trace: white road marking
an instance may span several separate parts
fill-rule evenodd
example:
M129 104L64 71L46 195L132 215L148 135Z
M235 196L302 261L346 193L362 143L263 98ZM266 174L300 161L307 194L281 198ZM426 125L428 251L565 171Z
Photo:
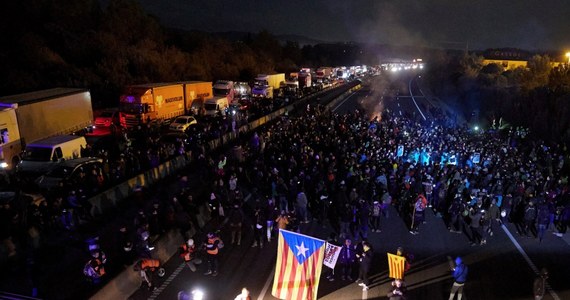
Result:
M182 263L162 284L160 287L153 291L151 295L148 299L151 300L157 299L157 298L166 288L178 275L183 269L185 267L185 263Z
M257 299L259 300L263 300L264 299L270 284L272 279L273 279L275 271L275 269L274 267L272 271L270 274L267 279L265 284Z
M539 270L536 266L531 260L530 258L522 248L504 224L501 226L509 238L523 257L529 266L537 276L540 272ZM549 293L552 297L552 298L556 300L560 300L559 296L557 294L547 282L546 284L546 288Z
M344 100L333 109L333 112L337 112L335 111L342 106L346 101L354 95L355 95L356 92L354 92L354 93L345 98Z
M419 107L416 101L415 100L414 95L412 93L411 87L411 83L413 79L409 81L409 90L412 100L414 103L417 109L421 115L424 120L428 120L427 119Z

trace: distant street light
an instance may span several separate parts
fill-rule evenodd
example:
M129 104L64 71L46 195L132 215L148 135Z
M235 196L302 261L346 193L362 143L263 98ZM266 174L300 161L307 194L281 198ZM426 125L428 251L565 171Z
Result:
M564 55L566 55L567 58L568 56L568 62L570 65L570 52L568 52Z

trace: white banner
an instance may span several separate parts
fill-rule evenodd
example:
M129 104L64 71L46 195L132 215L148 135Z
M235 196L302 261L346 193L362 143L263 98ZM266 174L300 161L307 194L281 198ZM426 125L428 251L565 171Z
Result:
M327 242L326 245L325 251L325 255L323 260L323 264L328 267L332 269L334 269L335 266L342 247L331 244Z

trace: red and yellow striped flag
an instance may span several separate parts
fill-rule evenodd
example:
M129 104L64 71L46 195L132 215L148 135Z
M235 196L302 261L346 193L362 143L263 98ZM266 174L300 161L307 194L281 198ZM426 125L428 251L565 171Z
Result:
M406 258L402 256L394 255L396 254L387 253L388 257L389 274L389 278L398 279L403 279L405 267Z
M317 294L322 265L325 252L325 241L317 239L304 235L293 232L280 229L279 232L277 260L272 291L272 295L278 299L297 300L313 300L317 299Z

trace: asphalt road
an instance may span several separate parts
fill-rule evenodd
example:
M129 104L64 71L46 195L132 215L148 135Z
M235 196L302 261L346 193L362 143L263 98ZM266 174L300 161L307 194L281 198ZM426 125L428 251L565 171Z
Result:
M469 275L465 290L465 299L532 299L532 284L538 269L548 267L550 275L549 283L551 288L544 299L570 299L570 284L567 280L570 267L570 245L567 238L559 238L549 232L540 244L537 239L518 236L512 223L496 229L494 236L488 237L486 246L471 246L465 234L450 233L443 221L428 210L426 216L426 224L420 225L420 234L412 235L402 220L393 209L389 218L381 221L382 232L370 234L369 239L373 246L375 254L371 276L372 285L369 291L363 291L355 283L341 280L329 281L322 276L318 293L319 299L387 299L388 284L386 252L394 253L399 246L404 247L405 251L414 255L411 270L405 275L410 299L447 299L453 282L449 268L447 257L461 256L469 267ZM229 244L229 233L222 231L222 237L226 242L226 246L222 251L219 276L215 277L202 275L207 270L203 264L195 273L183 265L181 259L176 256L165 264L167 275L155 282L160 288L153 292L141 288L130 299L176 299L178 291L200 289L205 293L205 299L233 299L244 286L251 291L252 299L275 299L271 294L272 275L277 251L275 240L261 248L251 248L252 233L245 233L241 246ZM393 83L389 80L375 78L380 81L365 87L343 101L335 111L341 113L360 108L377 110L390 109L409 115L418 115L417 108L408 92L390 88ZM321 226L314 221L301 227L302 233L325 239L331 230L327 224ZM406 83L396 86L407 86L409 77L395 78ZM414 97L416 101L428 101L423 97Z

